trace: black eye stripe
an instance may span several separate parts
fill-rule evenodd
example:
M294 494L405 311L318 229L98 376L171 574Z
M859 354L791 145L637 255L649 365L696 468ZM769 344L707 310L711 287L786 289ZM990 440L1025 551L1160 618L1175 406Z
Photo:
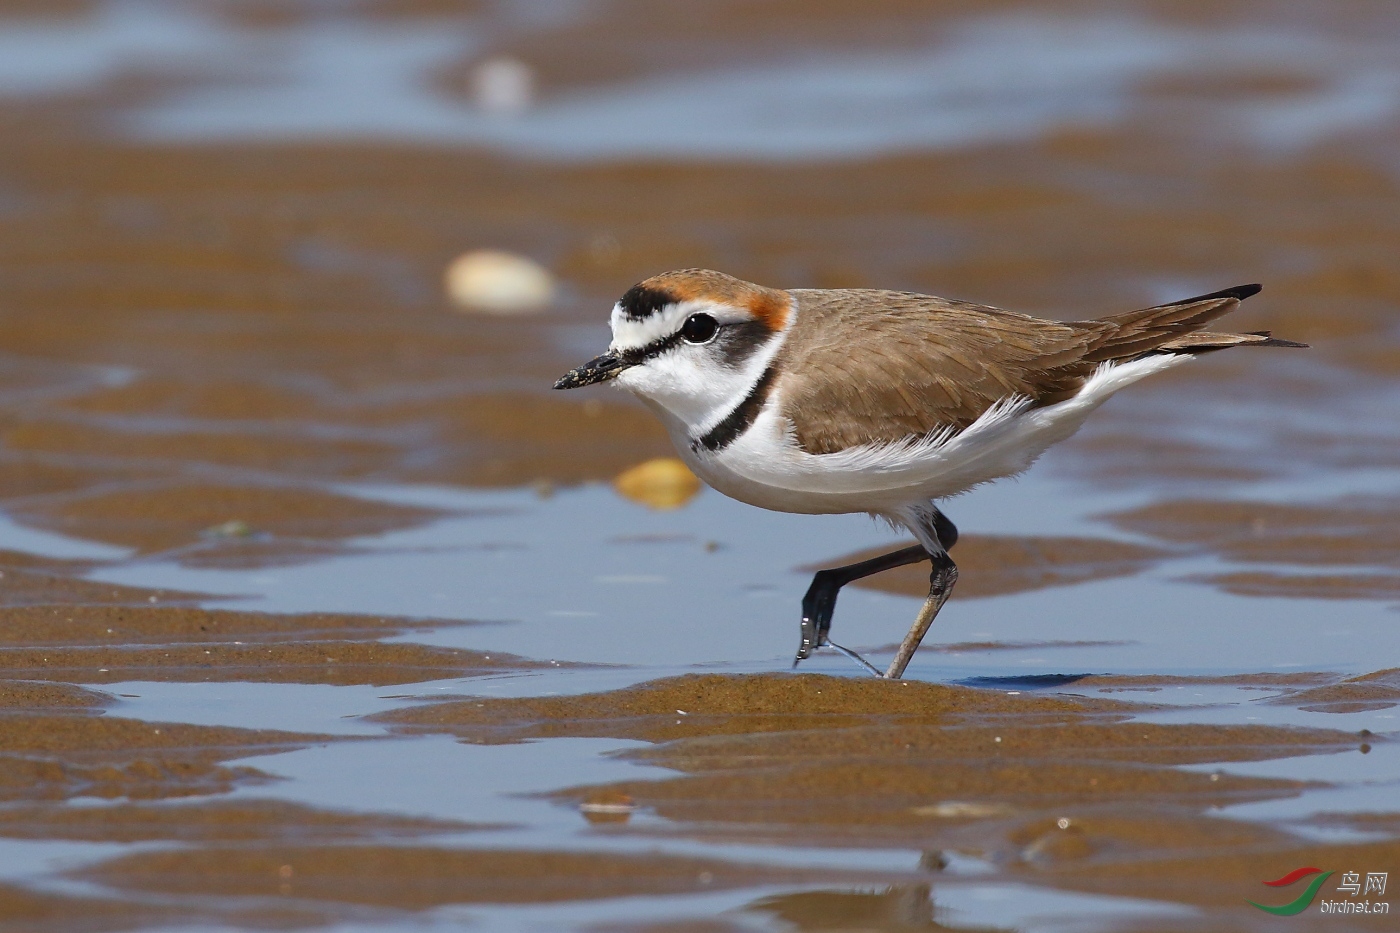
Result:
M720 349L719 363L732 368L738 368L773 336L766 326L756 321L741 321L728 323L717 323L717 337L705 343L717 343ZM629 366L637 365L666 353L684 341L683 329L642 346L618 351L617 356Z
M677 345L681 341L680 333L678 332L642 346L619 351L618 356L629 366L636 365L658 356L668 351Z
M763 323L755 321L742 321L722 326L717 341L721 349L721 363L733 369L741 368L773 335Z

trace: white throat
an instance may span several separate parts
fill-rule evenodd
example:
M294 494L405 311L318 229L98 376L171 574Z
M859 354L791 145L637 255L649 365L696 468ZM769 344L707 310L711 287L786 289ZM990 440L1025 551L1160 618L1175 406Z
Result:
M673 435L683 431L689 442L705 435L734 411L753 390L781 348L786 330L774 335L736 367L717 364L705 345L692 345L681 342L664 354L623 371L616 379L618 385L636 395L665 418ZM648 335L651 342L673 332L688 315L701 309L725 323L723 309L686 302L666 308L666 316L673 322L669 328L648 321L638 322L627 321L619 328L619 312L614 312L614 350L646 345L635 341Z

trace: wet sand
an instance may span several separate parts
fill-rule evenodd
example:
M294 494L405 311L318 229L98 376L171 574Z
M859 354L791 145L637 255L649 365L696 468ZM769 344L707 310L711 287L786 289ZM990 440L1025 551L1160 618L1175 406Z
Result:
M1343 680L1337 683L1311 688L1289 696L1286 701L1306 711L1339 713L1360 712L1392 708L1400 704L1400 669L1389 669Z
M1199 762L1257 760L1357 747L1357 738L1342 732L1258 727L1152 726L1124 720L1142 708L1110 700L813 676L762 675L742 678L699 675L645 684L612 693L551 699L445 701L377 717L415 731L438 729L477 742L602 735L661 743L632 756L685 775L665 781L648 780L561 792L561 798L584 802L624 798L701 833L747 831L768 837L887 844L898 838L906 844L938 835L939 823L1021 815L1063 806L1103 809L1149 800L1166 809L1196 811L1228 801L1297 791L1299 784L1184 773L1171 766Z
M213 905L201 908L191 908L169 903L161 904L127 898L114 898L28 890L20 886L0 885L0 921L17 929L38 931L93 930L97 931L168 927L177 924L218 923L247 928L293 928L325 925L338 919L334 913L301 904L245 907Z
M5 580L20 582L19 604L5 609L5 624L0 633L0 669L5 677L31 681L53 680L74 683L117 683L131 681L227 681L277 683L368 684L410 683L537 667L539 663L514 656L379 640L412 631L473 624L459 620L392 618L319 613L288 615L199 608L190 604L198 595L104 587L62 576L17 576L13 569ZM81 604L94 594L113 603Z
M392 839L500 828L439 820L354 815L270 801L235 801L223 800L175 807L133 801L109 807L76 809L46 804L7 808L0 816L0 836L17 839L59 839L101 842L182 841L201 843L255 842L266 843L321 843L368 838Z
M70 799L79 797L151 799L228 793L236 784L268 778L253 767L225 765L228 760L286 751L327 737L275 731L200 727L177 723L153 723L99 714L116 698L75 686L8 682L0 693L0 755L4 760L0 796L9 801Z
M135 855L106 863L85 875L106 884L132 890L223 898L288 896L339 905L418 910L450 904L570 901L742 887L756 883L809 883L822 880L821 873L766 872L760 868L705 860L497 850L462 851L361 845L322 848L269 846Z
M1225 805L1296 795L1307 786L1297 781L1236 777L1224 770L1181 771L1183 764L1258 761L1355 750L1364 740L1344 731L1251 725L1149 725L1127 718L1143 707L1106 700L915 684L771 675L745 678L691 676L599 695L514 700L472 699L439 702L380 717L412 730L443 730L473 742L517 741L562 736L611 735L653 743L628 757L675 772L674 777L570 788L554 796L583 810L598 830L650 838L659 832L688 834L702 840L825 847L911 847L926 852L924 862L937 867L944 851L987 860L1009 875L1072 890L1121 894L1128 890L1165 901L1210 907L1247 925L1249 917L1235 908L1270 867L1301 858L1382 862L1395 854L1394 844L1303 844L1287 832L1212 815ZM665 829L646 819L632 829L632 814L660 815ZM916 887L913 904L928 903L929 892ZM1141 686L1159 690L1168 685L1145 677Z

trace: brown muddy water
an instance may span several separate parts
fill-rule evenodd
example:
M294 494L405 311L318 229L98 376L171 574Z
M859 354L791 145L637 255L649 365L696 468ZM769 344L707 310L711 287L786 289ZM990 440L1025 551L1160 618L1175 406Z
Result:
M1 0L0 42L0 930L1065 931L1395 929L1390 914L1336 916L1324 904L1393 904L1400 868L1400 69L1400 9L1349 0L921 3L360 0ZM953 501L962 582L903 683L877 683L834 654L788 670L809 569L898 542L868 518L767 514L682 485L654 495L634 466L670 451L652 417L616 392L550 393L554 377L605 346L607 308L636 279L686 265L714 267L770 285L905 287L1063 317L1102 314L1254 280L1266 284L1237 322L1313 344L1311 351L1222 353L1132 388L1029 474ZM503 316L456 311L442 284L452 258L483 247L531 256L557 278L554 302L538 314ZM836 635L878 655L903 635L926 581L917 570L878 577L842 595ZM1309 882L1266 887L1300 866L1331 872L1305 911L1283 919L1250 907L1294 902Z

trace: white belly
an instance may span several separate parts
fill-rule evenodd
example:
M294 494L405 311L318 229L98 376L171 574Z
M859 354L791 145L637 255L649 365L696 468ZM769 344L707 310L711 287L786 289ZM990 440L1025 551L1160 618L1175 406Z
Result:
M895 516L910 504L949 497L986 482L1023 472L1048 448L1074 434L1088 416L1113 393L1142 378L1193 358L1186 355L1158 355L1123 364L1104 364L1073 398L1050 406L1031 408L1024 402L999 403L963 431L892 444L868 445L816 456L800 449L793 439L791 429L772 399L747 432L717 454L695 454L683 424L661 412L681 457L699 477L727 496L765 509L810 514L865 512Z

